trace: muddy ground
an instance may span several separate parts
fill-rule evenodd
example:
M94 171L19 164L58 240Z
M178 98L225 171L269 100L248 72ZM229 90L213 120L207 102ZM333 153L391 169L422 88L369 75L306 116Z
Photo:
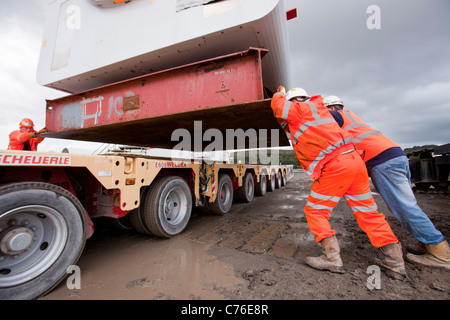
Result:
M342 199L331 215L330 223L337 232L346 272L342 274L314 270L303 263L307 256L320 254L320 248L309 231L303 209L312 181L301 171L296 171L294 176L285 187L270 193L263 197L256 197L250 204L236 203L226 216L210 216L195 211L187 228L183 233L172 239L158 239L134 232L112 228L103 221L98 221L95 235L87 241L85 249L77 264L81 271L81 289L67 289L67 279L41 300L120 300L207 300L413 300L448 300L450 296L450 271L406 263L408 278L403 280L392 279L382 272L379 279L380 289L374 288L376 282L370 276L377 276L371 272L372 258L381 257L381 253L370 244L366 234L361 231L349 208ZM448 240L450 236L450 194L430 191L426 193L416 193L418 203ZM411 235L404 230L388 210L381 197L375 193L374 197L403 246L414 241Z

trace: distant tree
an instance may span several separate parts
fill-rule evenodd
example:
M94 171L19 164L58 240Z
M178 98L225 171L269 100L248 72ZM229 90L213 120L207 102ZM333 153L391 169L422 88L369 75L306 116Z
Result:
M411 148L405 148L404 151L408 156L409 159L419 159L422 153L422 156L424 156L426 151L427 152L429 153L425 156L427 157L431 157L432 156L431 153L434 148L438 146L434 144L429 144L431 145L415 146Z
M283 164L284 165L293 165L295 169L296 168L301 168L293 150L278 150L279 163ZM238 152L234 152L232 157L236 160L235 161L242 158L242 153L245 153L245 163L249 163L249 156L250 152L248 151L240 151ZM267 155L268 159L271 159L272 151L268 150L267 151ZM261 163L264 164L268 164L266 163Z
M420 150L432 148L437 147L437 145L433 144L429 144L431 145L415 146L411 148L405 148L404 151L406 153L408 153L416 151L420 151Z

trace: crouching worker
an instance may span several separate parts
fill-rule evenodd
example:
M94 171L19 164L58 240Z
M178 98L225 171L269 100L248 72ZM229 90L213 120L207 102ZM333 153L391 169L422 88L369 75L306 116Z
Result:
M304 89L300 88L292 89L286 94L284 87L280 87L278 92L274 94L271 105L275 117L279 123L286 122L290 133L296 156L301 166L313 180L310 193L304 210L310 230L314 235L317 242L321 244L323 254L318 257L306 257L306 263L313 268L340 273L344 272L343 265L340 255L340 249L336 236L329 223L329 216L333 209L338 203L341 197L345 198L362 230L366 233L374 246L381 249L385 259L375 261L381 266L397 274L406 275L406 273L401 246L382 213L377 211L377 207L371 193L367 171L364 162L356 151L350 134L339 127L324 105L322 96L318 95L309 97Z

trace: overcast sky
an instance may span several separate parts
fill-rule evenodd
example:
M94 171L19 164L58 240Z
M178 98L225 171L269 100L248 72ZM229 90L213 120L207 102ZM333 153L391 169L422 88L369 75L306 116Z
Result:
M286 9L297 7L298 18L288 21L292 56L291 66L295 71L295 86L303 87L309 94L338 95L343 99L346 107L399 144L403 148L417 145L450 143L450 18L450 0L439 0L285 0ZM43 35L43 28L45 20L45 0L21 0L17 1L3 1L0 13L0 84L1 110L0 148L7 148L9 132L18 128L19 121L26 116L33 119L38 130L45 125L45 99L54 99L65 94L37 85L36 72ZM57 139L48 139L38 147L42 151L60 151L67 146L71 152L93 152L100 144L82 143ZM370 5L376 5L380 10L378 16L375 11L367 12ZM368 29L367 20L371 26L378 22L379 29Z

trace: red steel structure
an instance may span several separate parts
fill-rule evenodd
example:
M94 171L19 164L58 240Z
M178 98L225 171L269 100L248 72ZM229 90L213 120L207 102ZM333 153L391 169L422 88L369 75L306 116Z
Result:
M248 50L142 76L53 100L47 100L46 126L49 131L46 136L50 137L154 147L171 147L178 142L171 141L171 133L178 128L184 128L192 132L195 121L202 121L202 130L214 128L223 132L227 129L269 129L279 130L279 126L271 114L269 94L265 92L263 84L262 58L268 52L264 49L250 48ZM268 144L285 145L289 144L285 134L280 129L279 141L271 141L269 133Z

